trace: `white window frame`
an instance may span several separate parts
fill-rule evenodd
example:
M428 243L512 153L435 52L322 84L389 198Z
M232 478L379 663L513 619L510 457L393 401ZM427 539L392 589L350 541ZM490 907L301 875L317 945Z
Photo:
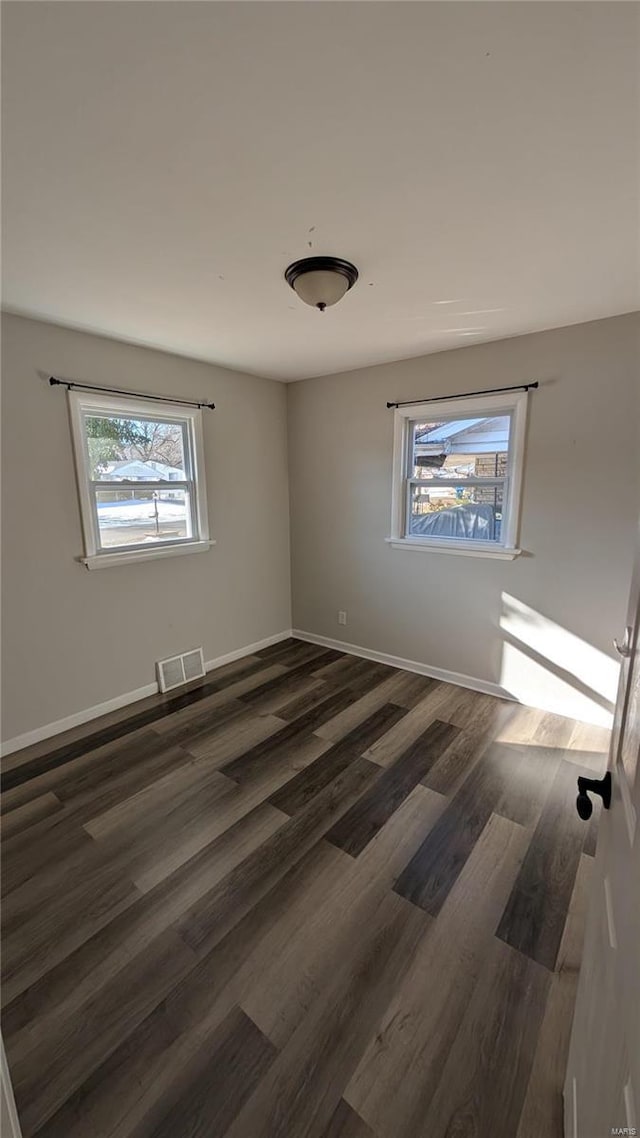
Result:
M214 544L209 535L201 409L168 402L162 403L135 398L87 393L71 390L68 394L76 473L84 539L85 555L77 559L89 569L103 568L133 562L206 551ZM137 545L108 549L102 548L94 503L88 449L83 419L84 414L113 415L179 422L187 427L188 453L184 456L188 466L186 480L167 483L172 489L186 489L192 498L192 538L175 539L143 546ZM146 483L104 483L105 490L115 485L148 488Z
M387 541L393 548L461 555L512 559L519 555L518 541L524 457L528 392L524 391L502 395L467 397L434 403L428 402L397 407L394 412L394 431L391 532ZM512 422L504 487L503 516L500 542L487 542L453 538L407 536L407 525L410 478L408 474L411 440L411 422L418 420L461 418L494 416L509 413Z

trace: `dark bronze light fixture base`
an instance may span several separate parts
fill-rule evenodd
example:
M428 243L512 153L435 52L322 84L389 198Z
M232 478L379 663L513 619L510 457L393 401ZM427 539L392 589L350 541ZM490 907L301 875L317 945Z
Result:
M313 256L298 260L289 265L285 271L285 279L290 286L304 302L323 311L327 306L335 303L354 285L358 278L358 270L350 261L330 256ZM305 288L301 279L307 277L307 287ZM332 276L334 280L334 288L330 283ZM335 289L336 278L339 283ZM312 274L316 275L314 280Z

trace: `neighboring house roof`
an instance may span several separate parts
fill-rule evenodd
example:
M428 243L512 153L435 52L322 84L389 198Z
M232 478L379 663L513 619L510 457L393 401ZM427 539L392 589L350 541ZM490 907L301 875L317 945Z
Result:
M454 453L462 454L491 453L506 450L508 445L510 418L506 415L468 420L459 419L444 423L424 432L416 437L415 448L417 454Z
M184 472L178 468L154 461L126 460L109 464L107 473L113 478L128 480L152 481L163 480L184 480Z
M478 419L469 419L467 420L457 420L439 425L425 432L417 437L416 441L420 443L426 443L449 439L454 437L472 428L477 425Z

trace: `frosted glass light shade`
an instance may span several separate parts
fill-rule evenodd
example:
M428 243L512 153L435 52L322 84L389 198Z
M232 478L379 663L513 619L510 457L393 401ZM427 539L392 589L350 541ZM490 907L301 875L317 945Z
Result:
M358 272L354 265L340 258L318 256L303 259L289 265L285 273L285 279L303 302L322 311L326 308L335 305L353 285L358 278Z
M301 274L296 280L293 287L300 299L310 306L319 307L329 307L338 302L345 294L348 288L348 280L341 273L320 270Z

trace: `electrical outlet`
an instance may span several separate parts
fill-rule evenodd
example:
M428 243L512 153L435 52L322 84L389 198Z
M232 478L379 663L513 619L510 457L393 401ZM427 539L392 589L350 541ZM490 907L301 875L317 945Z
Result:
M347 611L338 611L338 624L345 626L347 623Z

